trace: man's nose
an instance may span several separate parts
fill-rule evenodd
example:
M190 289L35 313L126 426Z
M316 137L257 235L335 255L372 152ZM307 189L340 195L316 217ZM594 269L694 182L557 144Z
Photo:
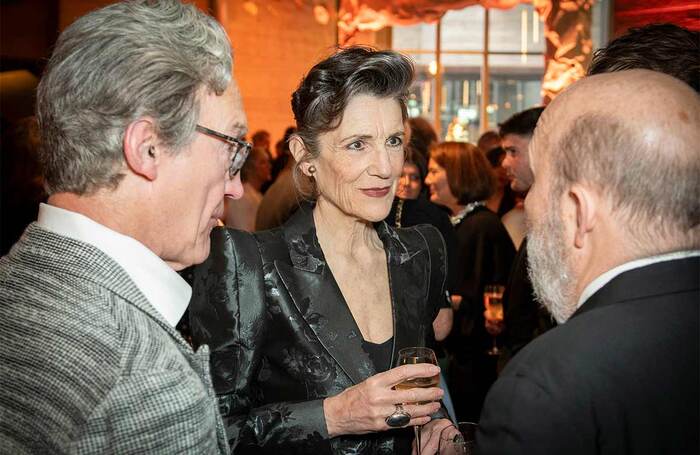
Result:
M243 196L244 192L243 186L241 181L240 172L238 172L233 179L227 179L225 187L225 196L234 199L239 199Z
M510 155L506 154L506 156L503 160L501 164L501 168L502 167L505 169L509 169L511 165L511 159Z

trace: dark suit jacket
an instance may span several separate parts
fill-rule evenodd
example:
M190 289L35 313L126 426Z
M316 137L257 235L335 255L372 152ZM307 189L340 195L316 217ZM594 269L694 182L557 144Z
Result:
M395 230L382 222L375 226L387 252L394 325L394 339L391 362L376 368L361 346L362 336L327 265L317 239L311 210L304 206L281 228L254 234L218 228L212 233L212 254L206 262L195 270L193 299L190 307L193 336L196 341L209 344L212 351L212 374L234 453L367 453L402 453L395 443L401 433L410 445L411 431L403 429L386 433L329 439L323 412L323 400L393 365L401 348L424 344L427 333L445 293L446 262L444 244L437 230L429 225Z
M523 349L508 365L489 393L481 418L477 444L482 454L698 454L699 420L699 347L700 257L658 263L626 272L616 277L586 301L566 323L540 336Z

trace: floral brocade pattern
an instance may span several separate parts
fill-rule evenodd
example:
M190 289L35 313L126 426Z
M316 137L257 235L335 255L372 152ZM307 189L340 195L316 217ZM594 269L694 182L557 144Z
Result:
M375 434L329 438L323 414L323 399L336 394L378 372L388 369L391 365L375 366L362 348L360 332L326 263L318 242L310 210L301 210L281 229L253 234L217 228L212 235L212 255L194 271L193 298L190 307L193 336L197 342L209 344L212 352L212 372L233 453L316 454L371 454L410 453L411 431L404 430ZM397 231L381 222L375 226L387 252L394 321L394 341L391 362L402 347L423 344L444 293L445 261L444 244L436 229L425 226Z

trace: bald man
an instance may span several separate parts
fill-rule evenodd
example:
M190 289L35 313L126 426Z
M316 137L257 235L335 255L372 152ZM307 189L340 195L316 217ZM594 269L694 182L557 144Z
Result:
M530 227L528 249L533 284L537 295L561 325L533 341L512 360L489 392L481 418L478 440L479 454L698 454L699 402L700 202L700 96L687 85L666 75L645 70L633 70L590 77L578 82L552 102L541 117L529 149L534 182L525 202Z

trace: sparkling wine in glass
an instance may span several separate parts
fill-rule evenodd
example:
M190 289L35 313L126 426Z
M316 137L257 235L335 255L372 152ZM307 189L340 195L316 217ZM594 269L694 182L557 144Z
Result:
M429 363L437 366L437 359L435 353L432 349L423 347L410 347L399 350L398 365ZM439 383L439 374L431 377L417 378L407 380L395 386L395 390L402 390L414 388L420 388L437 387ZM420 426L414 426L414 431L416 442L417 454L420 455ZM425 404L428 402L420 402L417 404Z
M484 289L484 306L490 319L500 322L503 321L504 316L503 311L503 296L505 288L503 285L487 285ZM497 343L497 336L492 334L493 345L486 353L497 357L500 353Z

